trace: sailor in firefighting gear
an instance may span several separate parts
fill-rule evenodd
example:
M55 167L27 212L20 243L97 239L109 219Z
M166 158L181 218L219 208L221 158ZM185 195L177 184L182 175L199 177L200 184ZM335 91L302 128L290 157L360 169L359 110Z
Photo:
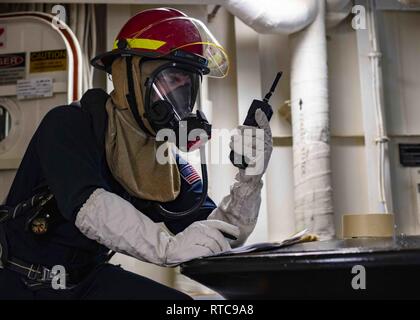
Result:
M169 219L160 213L155 204L160 203L165 209L180 213L195 205L202 195L202 181L190 164L182 162L175 152L167 153L175 161L162 164L156 159L156 150L163 142L155 140L158 130L167 128L177 130L181 120L194 120L210 137L209 126L203 114L192 112L202 76L224 77L228 70L228 56L203 24L174 9L161 8L147 10L139 13L128 21L117 36L113 50L97 57L92 61L93 65L111 74L114 88L110 96L98 89L87 91L79 103L54 108L45 116L31 140L4 205L19 213L26 204L40 203L39 210L7 218L1 223L2 263L3 267L0 271L0 298L48 299L52 298L87 299L185 299L189 297L182 293L107 263L109 250L129 255L143 261L162 266L174 266L192 259L219 253L244 243L255 227L261 200L262 176L267 166L272 150L271 132L267 118L261 110L256 111L256 123L264 130L263 141L257 141L258 135L246 146L236 147L247 131L243 125L239 127L231 142L232 150L246 157L251 167L258 161L262 162L263 170L257 175L249 175L245 169L239 171L229 193L218 206L208 197L194 214L186 215L178 219ZM68 286L66 290L53 290L45 276L57 264L65 267ZM201 143L200 139L187 142L186 151ZM40 196L39 190L48 190L53 198Z

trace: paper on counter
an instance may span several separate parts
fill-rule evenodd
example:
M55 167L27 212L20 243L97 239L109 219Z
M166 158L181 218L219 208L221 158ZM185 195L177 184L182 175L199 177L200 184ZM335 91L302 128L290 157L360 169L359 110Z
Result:
M297 243L317 240L317 236L307 237L305 236L311 236L307 233L307 229L305 229L295 234L290 237L278 242L265 242L252 244L240 247L218 254L213 256L221 256L230 255L253 252L273 250L287 246Z

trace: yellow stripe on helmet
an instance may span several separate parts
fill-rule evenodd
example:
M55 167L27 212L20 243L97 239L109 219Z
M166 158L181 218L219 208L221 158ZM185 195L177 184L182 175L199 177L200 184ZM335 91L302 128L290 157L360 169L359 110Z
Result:
M156 50L162 46L166 44L166 42L158 40L135 38L131 39L129 38L128 37L127 42L129 48L138 49L143 49ZM118 41L117 39L114 43L113 49L117 49L118 47L117 45Z

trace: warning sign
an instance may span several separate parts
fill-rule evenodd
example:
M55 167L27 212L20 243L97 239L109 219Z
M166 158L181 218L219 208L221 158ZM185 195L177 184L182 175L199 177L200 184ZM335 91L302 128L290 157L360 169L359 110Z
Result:
M61 50L52 50L33 52L30 53L30 73L50 72L59 71L65 71L67 68L67 53L65 49Z
M0 85L16 84L17 80L26 78L25 77L26 56L24 51L20 53L2 54L0 56Z

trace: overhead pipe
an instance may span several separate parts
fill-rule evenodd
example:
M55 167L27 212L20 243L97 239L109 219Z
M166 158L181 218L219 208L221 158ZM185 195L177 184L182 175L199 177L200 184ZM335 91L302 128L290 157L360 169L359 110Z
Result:
M260 33L275 33L290 34L300 31L314 21L317 13L317 0L291 0L286 1L266 0L253 1L245 0L225 0L223 4L227 10L256 31Z
M325 3L327 4L326 19L327 24L327 28L331 28L337 25L341 22L350 14L353 4L352 0L329 0Z
M244 0L174 0L173 4L191 4L216 5L215 10L210 15L210 19L212 19L219 6L222 6L232 14L259 33L268 34L290 34L301 31L315 20L317 13L317 0L260 0L256 1ZM337 24L347 17L351 10L352 0L325 0L327 7L327 13L326 17L328 26L333 26Z

